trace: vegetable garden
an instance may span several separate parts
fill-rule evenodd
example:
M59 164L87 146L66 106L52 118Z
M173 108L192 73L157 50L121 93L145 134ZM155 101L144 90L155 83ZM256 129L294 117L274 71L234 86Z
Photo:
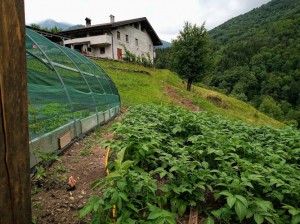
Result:
M292 128L277 129L269 127L254 127L241 122L228 120L221 116L214 116L204 112L198 113L190 112L176 107L154 106L143 105L130 108L129 113L123 117L123 121L112 125L115 132L114 140L103 142L111 147L109 168L111 172L108 176L94 183L93 187L99 190L99 194L91 196L89 201L80 213L81 218L92 212L94 223L108 223L112 221L110 213L115 204L117 211L117 223L176 223L177 218L186 215L190 209L197 206L200 216L205 218L205 223L299 223L300 219L300 132Z

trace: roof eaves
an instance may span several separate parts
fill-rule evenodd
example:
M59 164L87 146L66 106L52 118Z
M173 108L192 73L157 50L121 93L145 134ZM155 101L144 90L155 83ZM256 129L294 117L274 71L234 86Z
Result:
M132 23L141 22L146 22L148 27L149 27L148 31L150 35L153 42L154 46L159 46L163 44L155 31L151 25L146 17L140 17L142 18L138 18L129 20L125 20L112 23L108 23L98 24L87 27L80 28L72 30L64 31L63 31L58 34L64 35L73 34L77 32L83 32L97 29L114 28L127 25Z

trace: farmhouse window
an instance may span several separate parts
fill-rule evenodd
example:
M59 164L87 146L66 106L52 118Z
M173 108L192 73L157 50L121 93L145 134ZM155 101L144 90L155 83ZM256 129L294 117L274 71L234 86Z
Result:
M105 47L101 47L100 50L100 54L105 54Z
M130 36L126 35L126 40L127 44L129 41L129 37Z
M118 30L117 32L117 39L120 40L121 38L120 32Z
M135 23L134 26L136 29L139 29L139 23Z

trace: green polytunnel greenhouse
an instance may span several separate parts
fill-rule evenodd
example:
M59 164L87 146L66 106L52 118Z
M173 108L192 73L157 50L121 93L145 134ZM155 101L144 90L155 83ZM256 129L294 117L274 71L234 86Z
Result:
M29 122L30 146L32 152L35 149L50 151L62 148L69 144L72 140L99 125L106 122L118 114L120 110L120 97L117 89L114 83L104 70L92 61L81 54L68 48L58 45L28 28L27 27L26 32L27 77L28 81L28 100ZM35 165L38 161L33 154L31 157L31 167Z

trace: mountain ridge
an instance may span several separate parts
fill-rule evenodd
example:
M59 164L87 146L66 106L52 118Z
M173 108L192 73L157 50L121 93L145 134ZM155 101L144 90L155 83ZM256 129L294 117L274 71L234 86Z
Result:
M39 22L36 24L44 28L50 29L54 27L58 27L57 28L65 30L74 25L68 23L62 22L58 22L52 19L46 19L46 20Z
M161 46L157 46L154 48L158 49L162 49L167 48L173 45L171 43L167 41L161 40L162 44Z
M272 23L272 21L280 20L285 19L291 16L291 14L296 13L299 9L298 4L298 0L273 0L265 4L260 7L255 8L248 12L240 15L236 17L232 18L220 25L207 32L212 39L222 43L229 40L225 39L221 40L222 32L224 32L224 29L228 29L233 26L236 32L230 41L231 43L246 37L242 34L249 29L254 29L259 27L264 29L268 29L268 25ZM270 15L270 8L274 8L274 11L280 11L280 14ZM253 15L259 12L260 19L252 20ZM246 20L250 21L245 27L242 23ZM292 12L289 11L292 9ZM240 37L237 39L235 38ZM250 36L245 36L248 37Z

